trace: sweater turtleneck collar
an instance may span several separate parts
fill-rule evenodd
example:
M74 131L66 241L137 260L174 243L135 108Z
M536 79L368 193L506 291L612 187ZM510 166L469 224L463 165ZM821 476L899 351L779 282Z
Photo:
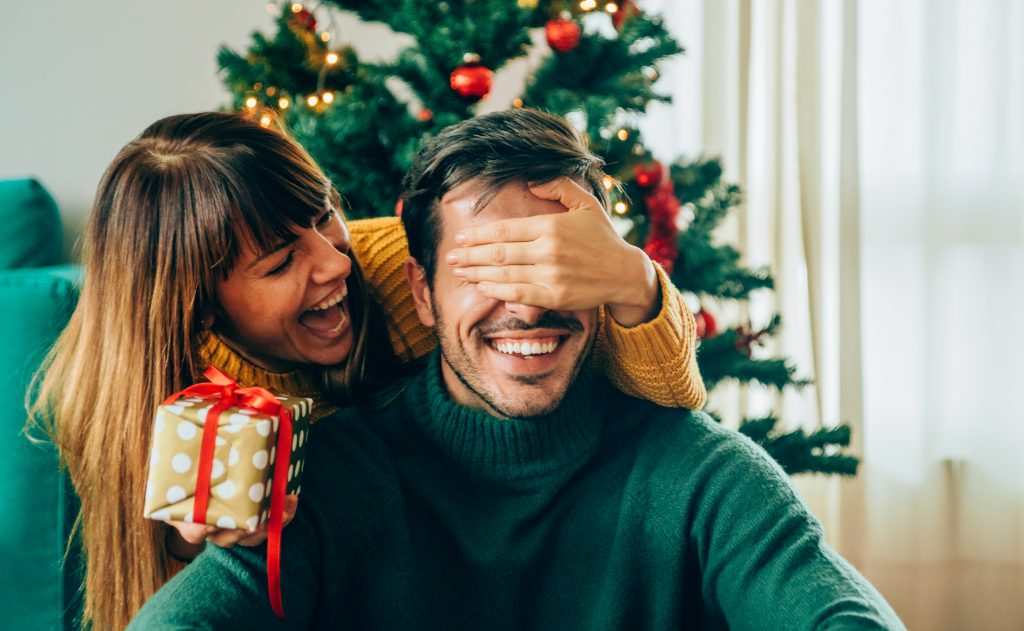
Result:
M426 369L409 384L405 391L405 398L412 411L412 421L427 440L455 465L480 478L509 481L553 475L579 464L596 450L603 427L604 392L586 366L568 391L559 407L552 413L538 417L504 419L455 403L448 393L442 373L440 351L435 351L428 361Z

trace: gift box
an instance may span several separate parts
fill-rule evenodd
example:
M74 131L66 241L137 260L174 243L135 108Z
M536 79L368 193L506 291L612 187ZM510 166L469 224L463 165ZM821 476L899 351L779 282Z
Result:
M207 524L225 528L254 529L268 520L276 466L287 467L285 494L299 494L312 399L272 394L260 388L238 388L234 381L218 371L213 377L222 382L198 384L172 396L159 407L155 419L144 511L145 518L163 521L172 520ZM282 414L286 409L291 418L290 456L279 462L277 450ZM211 429L212 454L207 454L205 472L202 452L206 422L215 410L219 412ZM197 488L207 496L205 517L196 514Z

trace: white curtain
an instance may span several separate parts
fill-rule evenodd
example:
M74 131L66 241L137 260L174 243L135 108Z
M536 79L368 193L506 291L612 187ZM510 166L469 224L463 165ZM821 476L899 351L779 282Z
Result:
M661 0L647 0L642 7L662 14L690 53L665 72L662 87L677 98L673 106L656 108L645 124L652 147L663 158L704 153L723 156L728 178L743 184L747 200L740 217L723 227L720 237L738 243L750 265L771 264L779 287L775 295L754 296L750 315L755 324L776 309L784 316L785 330L769 352L791 356L816 386L781 398L758 388L724 390L711 401L732 420L773 407L797 424L849 422L864 465L855 481L799 479L798 486L825 524L830 541L881 589L911 629L1023 629L1024 621L1024 417L1019 406L1024 337L1017 332L1024 304L1024 4L1013 0ZM725 320L740 315L722 304Z

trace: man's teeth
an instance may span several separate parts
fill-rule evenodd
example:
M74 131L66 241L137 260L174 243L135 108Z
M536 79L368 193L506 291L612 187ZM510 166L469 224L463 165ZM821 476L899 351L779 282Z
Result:
M336 294L309 309L311 311L323 310L336 305L342 301L347 295L347 287L343 286L341 290Z
M498 351L508 354L535 355L544 354L553 352L559 344L556 342L542 343L520 342L513 343L502 343L494 344Z

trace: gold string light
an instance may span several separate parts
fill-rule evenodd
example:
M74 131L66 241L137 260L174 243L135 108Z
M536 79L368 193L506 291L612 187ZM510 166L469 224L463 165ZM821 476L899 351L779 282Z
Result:
M255 96L250 96L245 99L245 104L247 108L252 109L256 107L258 101Z
M265 114L260 118L260 124L265 127L269 126L272 123L272 119L269 115Z
M328 42L331 38L331 33L327 31L325 31L320 34L320 38L324 43Z
M288 98L283 97L278 100L278 105L279 109L284 110L290 106L290 102Z
M293 13L297 13L301 12L303 8L302 4L298 3L293 3L291 6L291 10Z
M610 191L614 186L614 180L610 176L606 176L602 178L602 184L605 190Z
M309 107L315 107L319 102L319 97L316 95L311 95L306 98L306 102Z
M327 54L325 60L328 65L334 65L339 61L339 57L337 53L332 51Z
M625 128L617 130L619 131L615 134L620 141L626 141L629 137L629 133Z
M616 213L620 215L623 215L627 213L629 208L627 204L623 201L619 201L614 204L613 208Z
M614 2L608 2L605 6L605 10L610 14L614 14L618 12L619 8L618 4Z
M329 91L322 94L322 99L323 103L330 105L329 104L333 103L334 99L334 93Z
M581 0L580 5L579 3L580 8L584 11L590 11L596 8L597 4L597 0Z

